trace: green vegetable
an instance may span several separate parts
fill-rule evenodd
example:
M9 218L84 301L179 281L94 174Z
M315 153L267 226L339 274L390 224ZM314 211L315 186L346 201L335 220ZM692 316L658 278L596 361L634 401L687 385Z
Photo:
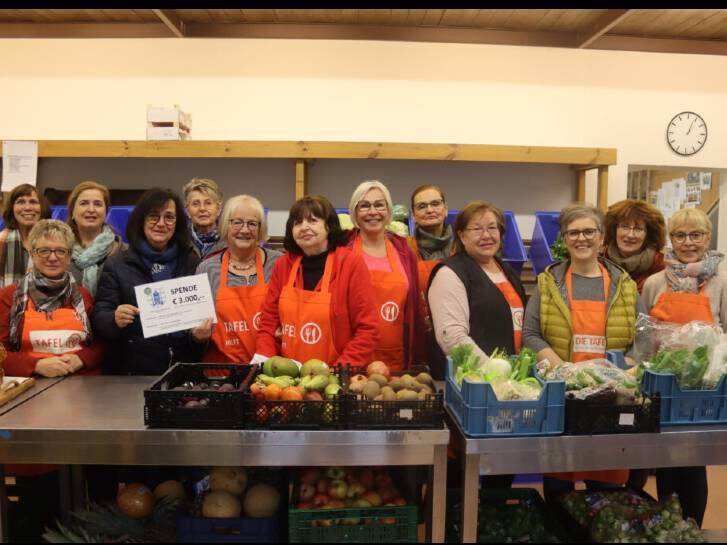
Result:
M531 376L531 373L537 359L536 353L532 350L528 348L524 348L512 364L513 371L510 378L521 382Z
M550 247L551 254L555 262L556 261L560 261L569 258L569 253L561 234L559 233L555 241Z
M691 351L685 348L679 349L663 349L654 357L653 361L645 364L646 368L653 372L675 375L680 386L684 389L695 390L703 388L703 377L709 365L710 349L706 344Z

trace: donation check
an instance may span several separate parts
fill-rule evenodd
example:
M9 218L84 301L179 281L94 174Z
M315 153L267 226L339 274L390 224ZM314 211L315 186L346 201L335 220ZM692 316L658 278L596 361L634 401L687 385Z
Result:
M207 275L203 273L136 286L135 290L144 338L190 329L198 325L207 318L212 318L216 324L216 314L211 289Z

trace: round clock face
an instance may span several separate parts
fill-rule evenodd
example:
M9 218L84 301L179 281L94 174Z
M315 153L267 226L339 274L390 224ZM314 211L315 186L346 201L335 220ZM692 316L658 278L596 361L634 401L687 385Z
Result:
M677 153L684 156L692 155L701 150L705 143L707 138L707 129L706 124L701 116L693 112L686 111L678 114L671 120L667 128L667 140L671 148Z

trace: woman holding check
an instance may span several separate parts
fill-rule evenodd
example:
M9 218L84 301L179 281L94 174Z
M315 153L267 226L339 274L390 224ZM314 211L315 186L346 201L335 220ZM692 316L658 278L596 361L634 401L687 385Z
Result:
M189 245L187 224L181 199L169 190L152 187L142 195L129 218L126 230L129 248L112 255L105 263L98 288L95 307L91 318L94 330L99 336L111 342L112 349L103 372L109 374L160 375L177 361L200 361L204 346L193 342L188 331L179 332L144 338L134 286L195 274L199 260ZM212 320L208 319L195 330L199 333L211 330Z

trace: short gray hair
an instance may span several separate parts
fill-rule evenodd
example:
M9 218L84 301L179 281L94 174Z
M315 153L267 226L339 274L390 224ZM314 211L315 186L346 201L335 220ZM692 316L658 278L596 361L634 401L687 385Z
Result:
M198 191L206 194L213 198L218 204L221 204L223 200L223 196L221 190L214 180L201 178L192 178L188 183L183 186L183 193L185 201L185 205L187 205L190 193L193 191Z
M220 217L219 228L220 239L226 241L229 229L229 221L235 209L242 204L248 204L254 209L260 222L260 226L258 230L258 242L268 241L267 223L263 206L257 198L246 194L242 195L234 196L227 200Z
M31 250L35 249L37 242L42 238L54 239L64 241L68 250L72 249L76 241L75 236L70 226L64 222L53 219L42 219L37 222L31 230L28 236L28 243Z
M387 203L387 216L385 220L385 224L391 223L393 212L393 205L390 193L387 187L381 182L377 180L366 180L360 184L354 191L350 200L349 207L349 212L352 222L356 228L361 228L360 227L356 218L356 207L370 190L375 188L381 190Z
M585 218L593 220L601 233L605 233L605 216L601 210L591 205L578 203L574 203L567 206L561 210L559 218L560 232L564 235L569 225L574 221Z

